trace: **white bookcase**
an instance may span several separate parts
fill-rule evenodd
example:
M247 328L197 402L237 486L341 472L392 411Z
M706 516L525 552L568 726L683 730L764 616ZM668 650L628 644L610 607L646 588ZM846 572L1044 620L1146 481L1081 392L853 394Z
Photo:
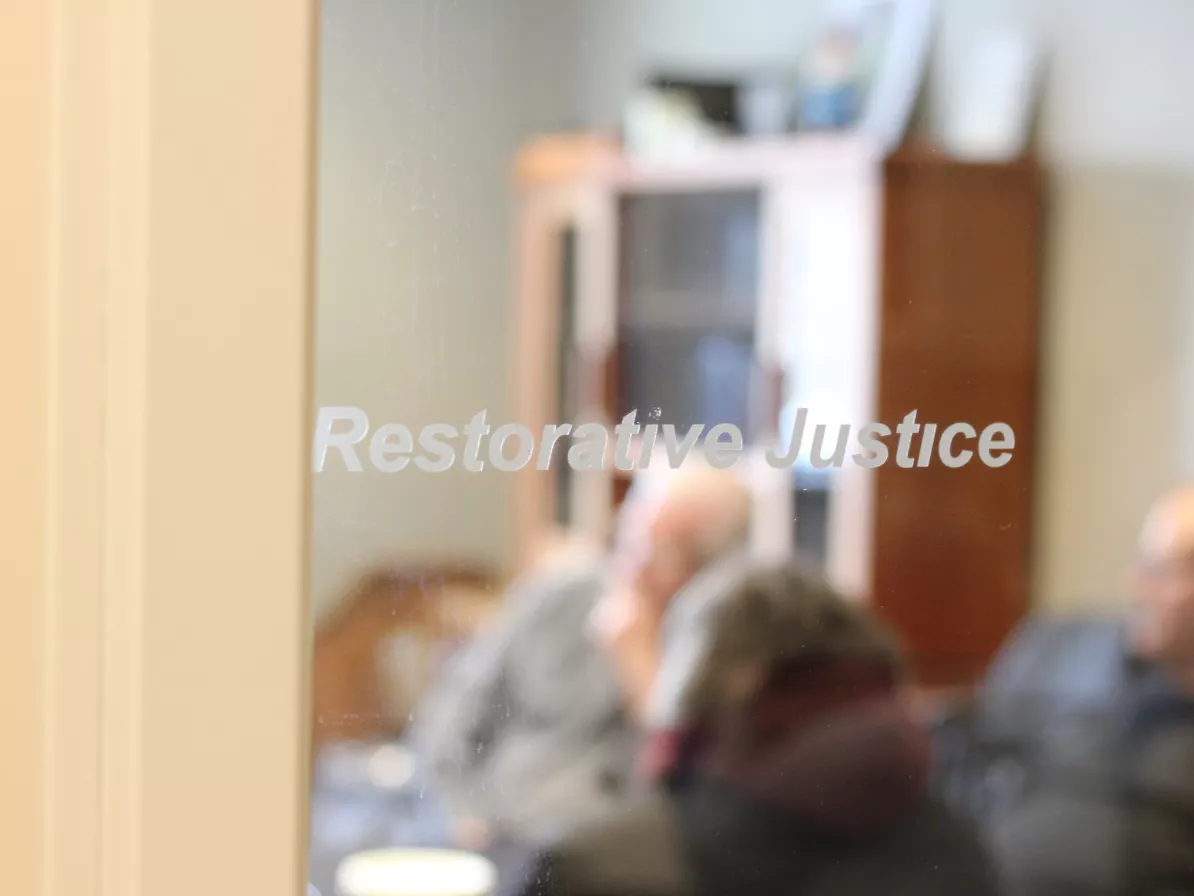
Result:
M654 409L634 402L635 395L673 397L657 404L664 422L740 423L748 448L737 467L751 482L758 497L754 544L761 556L784 556L793 550L799 471L775 469L763 459L779 434L780 407L806 406L816 423L871 420L881 159L874 148L857 137L825 137L763 142L736 142L676 161L636 161L600 144L549 140L530 146L519 160L518 340L516 349L517 417L538 433L546 422L598 421L612 428L630 406L644 423ZM516 522L520 547L528 549L545 530L557 525L599 539L608 536L620 491L617 472L564 472L562 456L548 473L529 469L519 474ZM848 465L839 470L811 471L810 484L827 497L821 560L832 579L854 594L867 587L870 471ZM554 362L560 355L569 359L564 369ZM687 418L672 421L673 407Z

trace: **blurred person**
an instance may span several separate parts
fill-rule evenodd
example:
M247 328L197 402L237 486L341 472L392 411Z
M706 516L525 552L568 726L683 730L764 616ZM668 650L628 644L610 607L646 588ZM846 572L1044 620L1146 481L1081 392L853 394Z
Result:
M994 825L993 842L1013 896L1049 896L1053 894L1194 894L1194 487L1184 487L1161 497L1145 518L1129 583L1131 613L1125 632L1120 683L1104 710L1058 726L1058 733L1045 739L1025 792L1013 809Z
M612 553L612 585L595 607L589 623L616 669L628 710L641 722L645 719L664 649L664 620L701 606L709 595L717 593L713 584L741 564L748 535L752 508L750 492L738 477L724 470L694 464L657 487L656 502L639 502L628 508Z
M545 846L524 874L503 882L504 896L722 896L786 894L805 896L934 896L988 896L997 892L995 875L975 828L927 794L929 739L903 692L903 662L894 641L875 620L795 565L739 570L716 598L707 597L700 612L684 614L680 625L695 626L678 638L688 651L666 650L650 705L673 727L655 733L651 754L658 784L610 814Z
M1175 693L1194 699L1194 485L1170 493L1157 502L1147 516L1141 532L1136 563L1131 575L1131 597L1132 601L1131 640L1135 653L1151 665L1153 676L1163 678Z
M528 842L552 835L558 829L601 813L625 799L633 784L633 765L641 744L636 714L658 665L657 638L662 615L673 597L722 556L730 556L747 542L751 503L748 491L732 473L699 467L638 474L620 511L611 556L580 564L552 564L513 586L507 609L494 628L466 647L427 696L414 720L413 745L429 766L437 797L442 798L460 844L482 849L495 838Z

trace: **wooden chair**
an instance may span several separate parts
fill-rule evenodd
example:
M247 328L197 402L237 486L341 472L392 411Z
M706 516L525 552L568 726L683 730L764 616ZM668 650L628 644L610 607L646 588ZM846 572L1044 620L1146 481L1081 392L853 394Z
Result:
M363 577L316 631L312 690L314 753L333 741L364 740L401 735L415 702L445 653L477 632L499 604L502 592L497 576L489 570L466 566L434 565L377 570Z

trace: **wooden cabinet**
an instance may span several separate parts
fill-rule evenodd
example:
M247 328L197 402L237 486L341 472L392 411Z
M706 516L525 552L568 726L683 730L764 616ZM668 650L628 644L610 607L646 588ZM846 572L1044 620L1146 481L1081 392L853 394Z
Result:
M1041 177L1031 163L1000 166L962 164L930 152L905 150L886 160L860 138L824 137L732 143L671 163L628 159L615 146L590 139L537 141L519 157L517 417L538 433L547 423L595 421L611 427L633 410L639 423L673 424L681 437L689 426L733 423L746 435L747 451L741 465L756 489L755 546L762 556L805 555L844 591L870 602L901 631L927 684L951 684L971 678L1026 609L1032 524ZM873 469L850 461L824 469L810 454L814 425L824 424L823 455L832 455L839 425L897 424L914 409L920 423L1008 424L1016 433L1012 462L1002 467L899 466L894 459ZM569 469L562 439L549 470L526 468L518 476L515 528L520 546L528 549L553 525L598 538L607 536L628 481L618 470L579 472ZM786 453L792 421L801 407L808 413L801 457L781 470L763 459L767 448Z
M1027 609L1031 558L1036 440L1042 191L1041 175L1031 163L1002 166L964 165L910 153L889 160L885 168L883 251L877 418L892 422L915 407L923 420L970 423L979 428L998 421L1008 424L1016 436L1011 463L994 469L975 461L953 470L941 464L905 469L890 463L875 470L871 598L878 610L897 625L917 658L922 677L934 683L964 681L987 659Z

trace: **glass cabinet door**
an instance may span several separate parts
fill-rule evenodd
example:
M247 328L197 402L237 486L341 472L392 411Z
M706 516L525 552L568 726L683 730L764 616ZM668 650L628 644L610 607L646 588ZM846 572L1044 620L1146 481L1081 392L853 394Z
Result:
M755 426L751 418L752 392L756 380L755 333L758 302L760 202L757 191L629 195L620 204L618 302L616 420L635 410L638 423L672 424L681 435L694 425L734 424L750 439Z

